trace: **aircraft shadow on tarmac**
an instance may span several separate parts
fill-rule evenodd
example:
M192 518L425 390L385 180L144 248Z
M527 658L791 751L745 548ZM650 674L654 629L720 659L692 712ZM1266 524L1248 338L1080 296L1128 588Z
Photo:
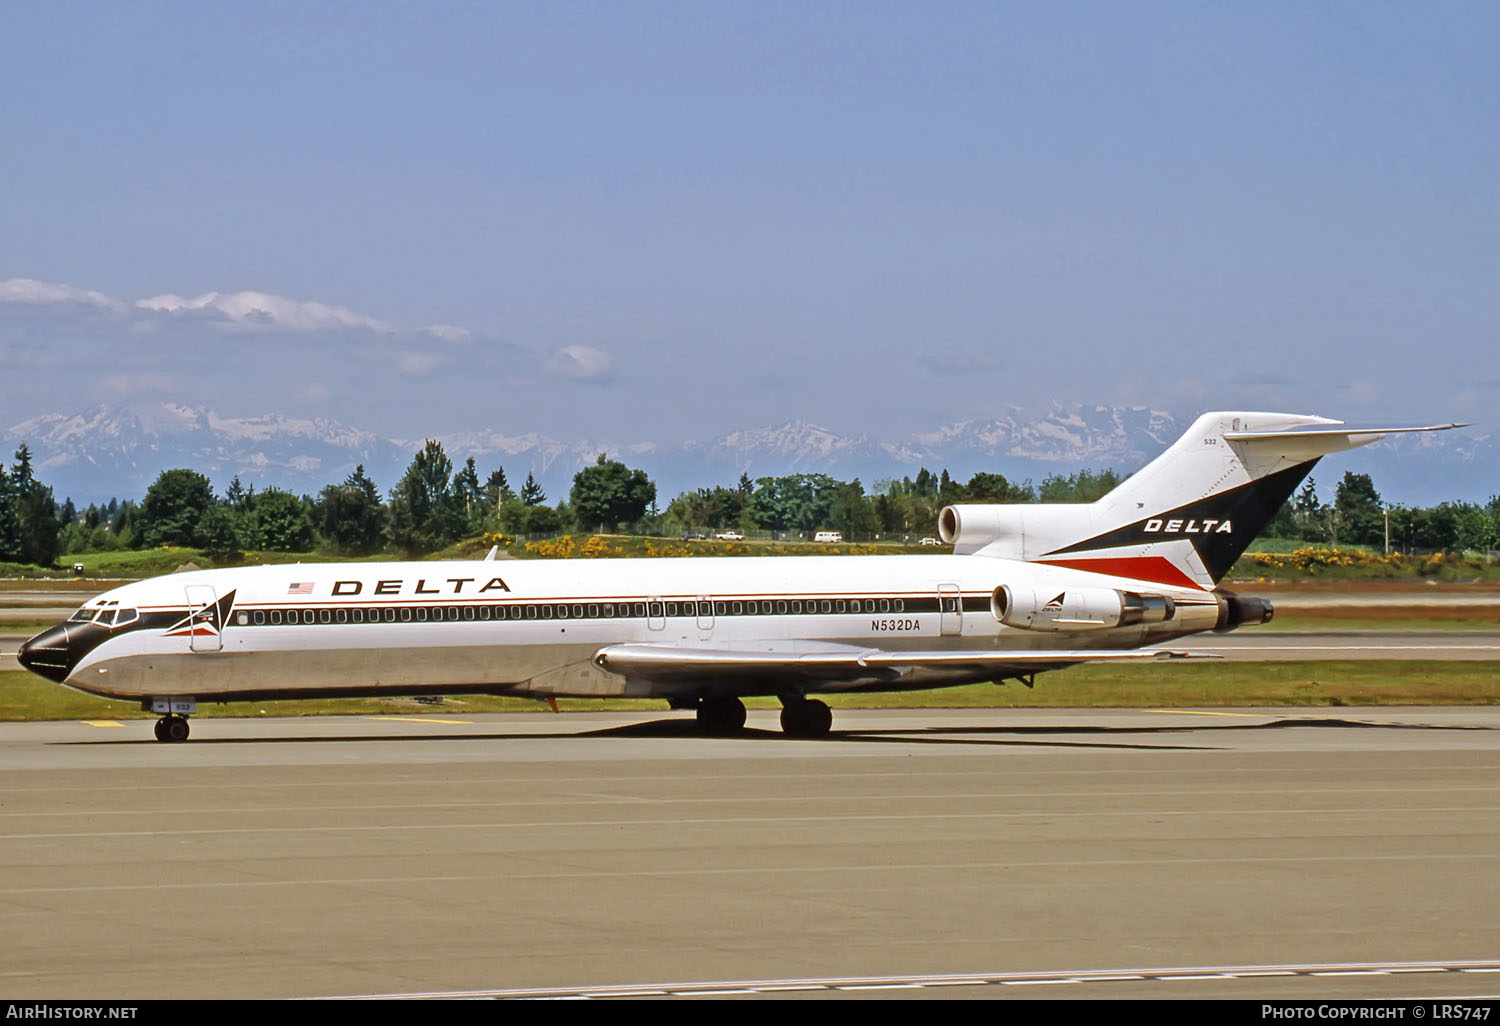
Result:
M918 744L960 746L1103 748L1133 750L1212 750L1219 746L1203 745L1135 743L1104 739L1143 735L1154 737L1188 733L1213 735L1237 732L1301 728L1436 730L1494 730L1485 726L1366 721L1333 717L1284 718L1252 723L1144 726L1041 725L897 728L835 731L821 741L826 744ZM504 741L625 738L702 739L706 737L692 718L673 718L587 731L390 734L349 736L325 735L298 737L199 737L187 743L191 746L269 744ZM798 741L776 730L747 728L737 734L714 737L721 742L776 740L789 742ZM151 738L144 737L57 742L64 745L113 745L160 744ZM1047 740L1048 735L1092 736L1100 740Z

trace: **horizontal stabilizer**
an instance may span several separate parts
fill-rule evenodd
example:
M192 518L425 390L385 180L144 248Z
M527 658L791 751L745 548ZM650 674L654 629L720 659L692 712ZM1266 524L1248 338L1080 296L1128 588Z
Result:
M1263 430L1232 430L1223 432L1224 439L1231 442L1250 443L1275 443L1295 439L1305 439L1316 444L1320 451L1330 453L1358 447L1379 440L1388 435L1452 430L1468 426L1459 422L1421 426L1374 426L1352 425L1335 422L1330 424Z
M1351 434L1355 435L1408 433L1449 430L1471 426L1466 421L1442 424L1421 426L1378 427L1354 425L1343 425L1259 431L1231 431L1223 433L1227 440L1254 440L1260 438L1278 438L1307 436Z

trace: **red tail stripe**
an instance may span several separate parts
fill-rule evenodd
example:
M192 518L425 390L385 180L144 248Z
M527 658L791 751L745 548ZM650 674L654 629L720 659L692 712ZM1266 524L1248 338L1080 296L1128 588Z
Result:
M1160 556L1144 557L1112 557L1069 559L1050 559L1037 561L1050 565L1142 580L1178 587L1184 587L1203 590L1200 585L1167 559Z

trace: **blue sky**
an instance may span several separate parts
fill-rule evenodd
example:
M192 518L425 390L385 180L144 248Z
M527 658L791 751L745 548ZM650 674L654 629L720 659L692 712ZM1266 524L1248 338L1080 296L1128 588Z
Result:
M238 415L298 411L405 437L482 429L628 441L694 437L794 419L885 436L1052 402L1123 403L1187 413L1209 408L1289 409L1361 421L1465 419L1493 431L1500 394L1500 8L1493 4L760 3L11 4L0 39L0 368L0 420L164 398Z

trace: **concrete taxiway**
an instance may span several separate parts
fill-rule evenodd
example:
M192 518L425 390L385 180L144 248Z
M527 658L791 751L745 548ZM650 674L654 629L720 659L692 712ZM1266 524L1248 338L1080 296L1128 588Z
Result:
M775 734L774 713L752 712L745 737L699 738L687 716L596 713L198 721L189 744L154 743L147 722L0 724L0 997L285 997L437 993L751 993L1003 997L1356 997L1496 994L1500 979L1500 709L1413 708L1348 711L1242 710L839 711L834 736L818 743Z

